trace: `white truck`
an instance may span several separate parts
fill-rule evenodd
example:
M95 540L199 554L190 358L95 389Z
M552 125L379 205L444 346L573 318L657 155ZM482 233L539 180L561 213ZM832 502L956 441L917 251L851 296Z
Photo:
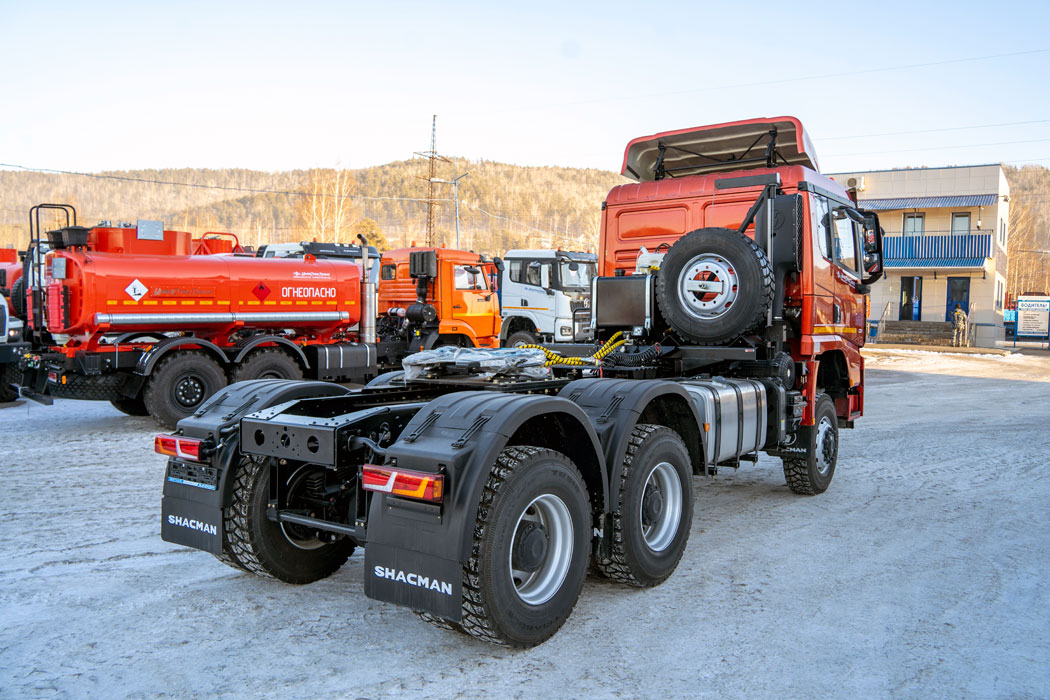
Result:
M590 293L597 262L597 254L549 249L535 250L511 250L504 255L500 286L502 316L501 345L508 347L541 342L580 342L591 340L590 319Z

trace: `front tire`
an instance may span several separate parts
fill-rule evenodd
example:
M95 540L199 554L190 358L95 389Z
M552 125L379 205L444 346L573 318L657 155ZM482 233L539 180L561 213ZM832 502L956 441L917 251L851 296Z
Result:
M602 574L618 582L637 587L652 587L665 581L676 568L684 552L689 537L693 511L692 496L692 467L688 450L678 433L666 427L639 423L632 432L618 477L617 499L612 521L612 553L609 558L597 557L594 564Z
M196 411L207 399L226 385L227 379L223 369L212 359L198 351L179 351L161 360L149 379L143 394L146 408L157 423L172 430L178 421Z
M492 469L478 509L471 555L464 566L462 618L460 624L464 632L489 642L526 648L544 642L564 624L578 600L586 575L591 534L590 505L583 479L570 459L558 452L529 445L504 448Z
M538 338L532 333L528 331L516 331L508 336L504 342L504 347L511 348L518 347L524 345L532 345L538 343Z
M813 426L800 428L795 444L806 450L804 455L783 458L783 466L787 484L793 493L804 495L815 495L825 492L832 480L837 462L838 444L838 426L834 402L827 394L821 393L816 396L815 407L815 422Z
M343 536L333 542L320 540L300 526L272 522L266 515L270 494L270 477L274 470L272 461L265 458L243 457L235 469L231 504L223 510L224 552L218 558L229 565L265 577L293 584L307 584L329 576L341 567L354 551L354 542ZM282 507L294 506L306 480L319 471L323 479L324 468L305 464L298 469L284 470L280 491L284 500Z
M19 390L16 385L20 384L21 374L17 363L6 363L0 370L0 403L14 401L19 398Z

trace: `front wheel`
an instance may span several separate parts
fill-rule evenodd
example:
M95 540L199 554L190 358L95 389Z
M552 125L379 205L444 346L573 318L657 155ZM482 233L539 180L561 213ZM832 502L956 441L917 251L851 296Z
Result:
M594 563L601 573L616 581L637 587L651 587L663 582L673 573L683 555L690 532L693 508L692 499L692 469L689 454L680 435L667 427L639 423L634 429L628 441L628 447L615 484L617 499L612 521L612 550L610 558L598 557Z
M813 426L800 428L797 436L795 445L805 451L797 456L783 458L783 466L787 484L794 493L804 495L816 495L824 492L831 483L837 462L838 444L838 425L834 402L827 394L821 393L816 396L815 407L815 422Z
M524 345L533 345L539 342L537 337L531 331L516 331L508 336L504 342L504 347L511 348L518 347Z
M468 634L490 642L519 647L533 646L547 640L564 624L578 600L587 571L591 532L589 499L582 477L570 459L559 452L532 446L505 447L492 468L479 505L471 554L464 566L462 628Z
M0 403L15 401L19 396L18 384L20 384L21 376L17 363L6 363L0 370Z

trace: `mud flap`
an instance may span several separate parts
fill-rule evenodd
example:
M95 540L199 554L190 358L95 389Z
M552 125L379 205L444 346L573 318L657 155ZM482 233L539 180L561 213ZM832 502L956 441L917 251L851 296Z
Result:
M364 592L369 598L401 605L453 621L461 620L463 565L459 562L397 547L370 543L365 550L365 571Z
M222 554L222 518L221 495L217 487L214 468L201 465L191 465L172 459L167 464L162 501L161 537L165 541L217 554Z

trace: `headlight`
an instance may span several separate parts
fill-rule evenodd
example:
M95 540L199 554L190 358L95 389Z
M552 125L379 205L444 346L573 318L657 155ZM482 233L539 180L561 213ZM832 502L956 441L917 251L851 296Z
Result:
M568 336L573 334L573 328L570 326L561 326L559 330L561 335Z

